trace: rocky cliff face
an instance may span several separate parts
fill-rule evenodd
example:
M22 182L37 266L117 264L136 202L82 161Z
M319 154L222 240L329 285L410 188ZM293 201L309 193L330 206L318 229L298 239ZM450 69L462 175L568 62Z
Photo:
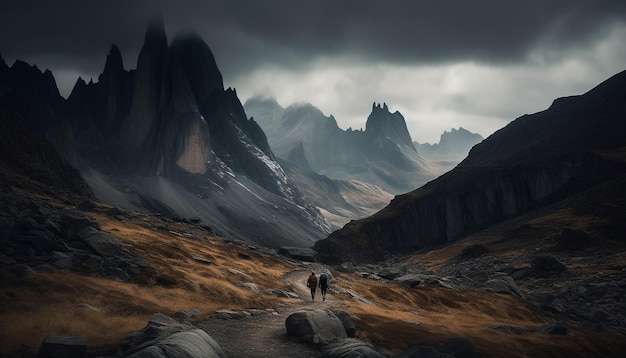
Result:
M334 262L384 259L385 254L407 252L430 245L452 241L488 225L589 189L623 175L626 171L623 149L626 145L626 107L623 100L626 96L626 71L608 80L584 95L555 101L549 109L533 115L520 117L473 148L468 157L453 170L413 192L396 197L389 206L369 218L351 223L315 245L324 261Z

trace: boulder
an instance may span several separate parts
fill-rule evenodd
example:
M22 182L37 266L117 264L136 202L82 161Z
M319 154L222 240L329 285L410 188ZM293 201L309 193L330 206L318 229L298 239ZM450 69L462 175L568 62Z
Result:
M288 246L284 246L279 249L278 254L289 257L296 260L311 262L315 262L315 259L318 253L314 250L309 248L293 247Z
M87 351L87 339L83 336L59 336L53 337L45 338L40 346L37 356L43 358L55 358L59 357L76 358L81 358L86 357Z
M297 337L307 342L315 344L327 344L336 340L341 339L348 338L344 325L340 319L330 310L317 310L313 311L300 311L292 313L285 321L286 328L289 335Z
M351 318L350 314L342 310L332 310L332 311L341 321L348 336L348 337L352 338L356 336L356 327L354 323Z
M502 276L486 281L482 286L484 290L491 292L507 294L520 297L525 297L515 282L510 276Z
M177 332L156 341L127 357L130 358L177 358L181 357L192 358L226 358L227 356L217 342L203 330L197 328L179 332Z
M375 347L372 345L355 338L345 338L324 346L324 356L331 358L384 358L385 356L376 351Z
M101 256L109 257L113 256L117 256L122 253L123 247L121 243L113 236L103 232L99 232L90 236L85 239L85 242L90 249L95 253Z
M397 282L398 282L403 285L407 286L411 288L414 288L420 285L421 282L423 277L418 275L406 275L393 279Z
M187 331L193 327L188 324L181 324L172 318L161 313L155 313L144 328L140 331L129 334L128 339L130 343L136 345L165 337L177 332Z
M378 276L385 279L392 280L402 276L404 274L401 269L393 267L387 267L379 271Z
M96 219L90 216L79 210L65 210L62 214L60 218L60 224L63 231L66 237L70 237L81 231L83 229L87 227L91 227L100 230L100 226Z

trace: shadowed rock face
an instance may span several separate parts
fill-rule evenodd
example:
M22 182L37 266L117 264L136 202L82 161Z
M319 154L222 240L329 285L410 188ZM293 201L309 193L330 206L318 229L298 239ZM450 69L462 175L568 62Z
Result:
M207 44L197 35L178 36L169 45L162 20L151 24L145 36L145 41L138 58L136 70L125 71L119 48L112 46L98 82L78 80L68 100L59 96L51 72L42 73L36 67L20 62L10 68L0 60L0 111L16 112L43 134L68 132L66 136L57 135L57 142L68 144L75 158L74 164L79 167L99 200L128 209L158 212L171 217L195 217L227 236L278 247L287 244L308 246L330 233L330 225L315 206L289 181L282 168L276 161L264 133L254 120L248 119L234 89L224 89L222 76Z
M626 169L621 149L626 145L626 107L623 100L626 96L626 72L622 72L582 96L556 100L550 108L537 114L520 117L472 149L469 156L455 169L415 191L395 198L388 207L369 218L351 223L313 246L321 259L329 262L356 261L367 259L382 259L388 253L409 251L429 245L451 241L488 225L519 214L525 211L583 191L623 175Z

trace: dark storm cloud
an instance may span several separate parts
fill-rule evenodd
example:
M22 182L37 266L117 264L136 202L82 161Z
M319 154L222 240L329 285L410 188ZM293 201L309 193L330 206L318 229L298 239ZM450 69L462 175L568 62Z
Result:
M226 59L226 68L246 68L264 63L298 67L318 57L350 56L352 60L389 62L402 64L462 61L468 60L492 63L513 63L524 61L529 53L538 49L547 48L554 53L573 46L584 46L602 36L616 23L626 18L626 1L534 1L514 2L498 0L482 1L445 1L231 1L199 6L192 14L181 8L169 8L170 20L177 24L185 22L200 31L218 55Z
M96 79L103 69L107 53L113 43L120 48L126 69L134 69L149 21L162 16L170 42L177 33L195 32L202 36L213 51L227 86L237 87L242 102L254 94L274 95L285 106L298 101L311 102L327 114L334 114L342 128L363 126L373 101L387 103L404 114L414 140L434 142L444 130L460 126L487 135L521 114L545 109L555 97L581 93L623 69L626 58L626 0L537 0L517 1L495 0L308 0L176 0L0 0L0 53L9 65L17 58L53 71L62 95L68 95L78 76Z
M216 54L220 66L228 73L241 73L265 63L296 68L320 57L349 56L352 60L400 63L430 63L468 60L501 63L524 61L530 51L544 47L553 51L573 46L582 46L605 33L612 25L626 18L626 2L606 0L533 1L513 2L499 0L479 1L295 1L291 0L269 1L144 1L50 1L6 0L0 6L0 52L6 58L45 58L59 65L77 66L84 71L97 71L103 64L105 54L113 43L118 45L126 59L125 66L131 68L141 45L147 22L159 14L163 16L170 38L179 31L195 31L202 35Z

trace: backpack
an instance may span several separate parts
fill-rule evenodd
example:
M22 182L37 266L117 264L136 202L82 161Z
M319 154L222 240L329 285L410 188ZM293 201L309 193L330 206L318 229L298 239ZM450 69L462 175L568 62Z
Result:
M320 287L324 286L324 287L328 286L328 275L326 273L322 273L319 279Z

